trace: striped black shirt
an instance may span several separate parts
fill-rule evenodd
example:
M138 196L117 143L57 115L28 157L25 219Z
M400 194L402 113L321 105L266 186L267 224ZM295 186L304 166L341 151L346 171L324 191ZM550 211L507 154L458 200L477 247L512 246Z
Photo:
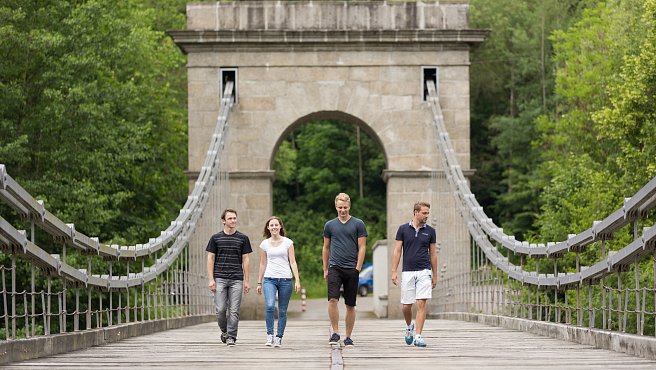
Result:
M214 268L214 278L218 278L240 280L244 279L242 264L242 255L253 252L249 238L244 234L238 231L232 234L226 234L223 230L210 238L206 250L208 252L215 253Z

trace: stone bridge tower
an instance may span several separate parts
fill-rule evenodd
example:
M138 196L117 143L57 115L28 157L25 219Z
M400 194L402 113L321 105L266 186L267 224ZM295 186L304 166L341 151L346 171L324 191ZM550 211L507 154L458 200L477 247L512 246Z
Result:
M227 148L231 206L239 211L239 229L250 236L255 248L260 242L263 223L272 213L273 160L279 145L295 127L319 119L339 119L359 126L378 142L386 158L386 170L382 174L387 186L387 232L389 243L383 262L390 261L396 227L412 218L412 204L421 199L432 203L432 224L436 226L441 247L439 264L446 278L468 271L470 258L468 234L455 214L435 141L431 109L425 101L424 82L428 79L436 80L446 125L463 169L467 171L470 161L469 116L469 53L472 45L484 41L485 31L468 29L468 0L426 1L224 1L216 3L192 3L187 6L187 30L169 32L188 57L189 123L189 171L193 174L200 170L217 117L223 81L230 79L236 82L236 103L231 114ZM376 311L383 316L400 318L399 290L393 286L386 287L390 268L376 262ZM243 297L242 318L264 317L264 307L253 292ZM250 283L255 284L259 255L252 253ZM204 220L211 229L218 230L219 220ZM204 253L204 245L198 245L198 253Z

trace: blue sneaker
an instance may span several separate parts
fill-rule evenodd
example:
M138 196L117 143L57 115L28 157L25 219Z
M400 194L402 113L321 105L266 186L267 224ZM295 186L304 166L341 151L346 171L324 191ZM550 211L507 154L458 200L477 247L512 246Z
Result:
M412 345L413 343L415 326L413 322L409 327L406 328L405 335L405 341L407 345Z
M414 341L414 346L421 347L425 347L427 346L425 342L424 341L423 337L421 335L417 335Z

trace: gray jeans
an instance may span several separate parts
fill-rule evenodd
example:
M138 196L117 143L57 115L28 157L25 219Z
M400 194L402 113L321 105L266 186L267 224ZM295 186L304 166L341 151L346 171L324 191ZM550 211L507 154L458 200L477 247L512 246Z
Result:
M243 281L230 279L215 278L216 289L214 299L216 314L219 327L222 332L227 333L228 337L237 338L239 318L243 289Z

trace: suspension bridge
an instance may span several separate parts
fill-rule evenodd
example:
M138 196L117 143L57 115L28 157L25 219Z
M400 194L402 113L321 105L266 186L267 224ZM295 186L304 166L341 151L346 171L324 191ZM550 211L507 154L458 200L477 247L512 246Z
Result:
M488 217L469 189L469 154L468 59L470 46L482 42L487 32L467 28L467 2L332 2L243 1L188 5L188 30L169 32L188 57L189 83L190 195L171 225L141 245L107 245L54 215L11 176L11 170L0 163L0 198L19 218L0 215L0 247L11 263L0 266L2 302L0 320L0 364L13 366L110 367L168 366L299 367L357 367L384 368L389 365L504 366L566 366L649 367L656 362L656 228L648 217L656 204L656 177L627 197L621 207L583 232L540 244L523 242L507 234ZM212 301L207 292L204 244L217 227L220 211L228 206L240 210L240 229L254 236L271 212L272 157L280 143L293 128L319 118L343 119L367 130L383 148L387 164L388 210L388 236L407 218L407 210L416 199L428 199L440 213L430 220L438 230L440 277L430 305L426 337L436 345L420 352L399 344L400 311L398 288L388 285L391 251L379 240L374 251L375 280L372 310L378 318L360 319L355 328L362 343L352 350L330 348L327 343L327 316L290 320L290 335L282 352L265 352L259 342L264 306L252 293L242 303L243 328L240 332L240 354L219 346ZM582 253L596 250L596 262L585 267L579 260ZM573 272L558 264L569 256L577 262ZM624 246L608 243L619 235L630 235ZM29 271L27 282L18 277L17 270ZM73 250L87 261L69 258Z

